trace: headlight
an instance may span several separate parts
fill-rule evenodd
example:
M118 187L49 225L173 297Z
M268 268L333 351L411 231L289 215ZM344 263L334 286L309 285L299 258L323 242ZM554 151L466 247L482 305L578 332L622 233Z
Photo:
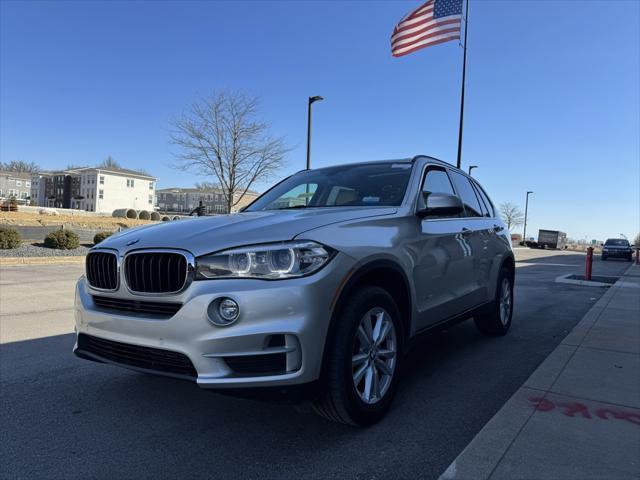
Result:
M295 241L273 244L259 245L228 250L196 258L196 279L234 278L284 279L304 276L312 273L323 267L334 255L335 251L323 245L309 241Z

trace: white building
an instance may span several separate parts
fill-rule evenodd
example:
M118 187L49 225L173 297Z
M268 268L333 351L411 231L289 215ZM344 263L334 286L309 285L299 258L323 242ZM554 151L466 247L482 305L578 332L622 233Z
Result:
M130 208L138 210L154 210L156 203L155 188L157 178L131 170L111 168L82 168L68 171L73 175L77 175L80 179L79 186L79 197L71 199L71 208L102 213L112 213L115 209Z
M118 168L99 168L88 167L71 169L61 172L54 172L38 174L32 177L32 197L37 205L46 207L67 208L102 213L112 213L115 209L130 208L138 210L154 210L156 205L155 189L156 185L156 178L136 171Z
M31 174L29 173L0 171L0 202L12 198L21 203L28 203L30 198L31 184Z

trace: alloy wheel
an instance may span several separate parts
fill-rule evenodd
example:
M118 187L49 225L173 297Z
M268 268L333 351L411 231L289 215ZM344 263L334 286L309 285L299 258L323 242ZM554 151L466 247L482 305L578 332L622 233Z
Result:
M354 386L359 396L365 403L374 404L382 399L391 385L395 371L397 359L397 345L396 328L388 312L384 308L377 307L370 310L363 316L357 329L354 341L352 357L352 373Z
M509 320L511 312L512 304L512 291L511 287L510 282L507 278L504 278L501 285L500 298L499 302L500 316L500 320L503 326L506 326Z

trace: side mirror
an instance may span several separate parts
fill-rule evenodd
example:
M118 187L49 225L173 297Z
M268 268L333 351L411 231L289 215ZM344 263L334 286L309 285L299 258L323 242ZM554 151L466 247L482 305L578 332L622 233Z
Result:
M416 213L418 217L422 218L430 216L454 216L462 213L464 209L463 204L459 197L443 193L436 193L422 192L422 196L420 200L418 210Z

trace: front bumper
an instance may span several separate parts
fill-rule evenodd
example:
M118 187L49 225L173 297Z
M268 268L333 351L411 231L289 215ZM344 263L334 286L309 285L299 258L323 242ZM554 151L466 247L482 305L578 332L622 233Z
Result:
M75 323L78 337L73 351L80 356L136 369L173 376L183 376L151 368L141 368L135 364L92 352L87 353L87 340L103 341L100 352L117 352L123 360L141 350L144 355L177 353L186 356L195 369L195 379L198 385L205 388L277 386L307 383L316 380L320 373L325 342L332 309L339 286L351 267L350 257L339 253L329 264L312 276L279 281L236 279L195 281L184 291L176 295L153 297L132 294L121 286L118 291L111 293L93 291L83 276L77 283L75 299ZM182 307L172 317L162 319L146 314L135 314L100 307L95 304L93 295L129 300L182 303ZM233 298L240 305L240 317L234 324L226 327L215 326L208 318L207 310L211 302L222 296ZM275 355L280 355L282 371L266 373L260 367L261 359L273 361ZM126 350L118 350L119 345Z
M632 256L632 250L602 250L602 255L609 258L628 258Z

